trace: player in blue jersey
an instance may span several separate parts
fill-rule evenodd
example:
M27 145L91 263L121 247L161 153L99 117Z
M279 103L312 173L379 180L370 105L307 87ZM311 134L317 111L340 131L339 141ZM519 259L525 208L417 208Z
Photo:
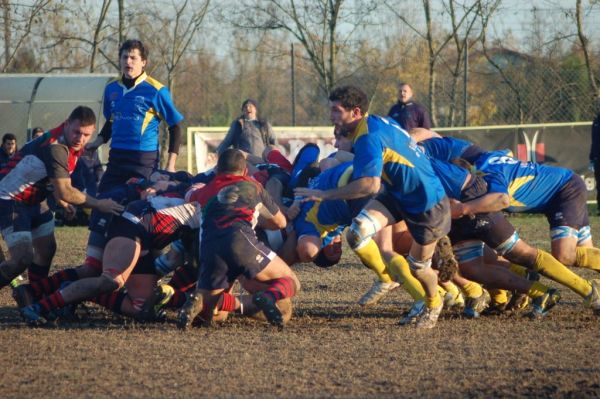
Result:
M98 198L106 198L113 187L125 184L131 178L141 178L148 179L157 166L159 155L159 127L162 120L169 126L169 157L166 169L170 172L174 170L181 139L181 130L179 125L184 118L174 105L168 88L145 73L148 54L148 50L140 40L126 40L119 49L119 62L122 76L118 79L109 82L104 91L103 110L106 121L97 139L85 148L94 150L111 139L107 168L98 186ZM103 232L109 221L109 216L93 212L91 219L87 254L89 262L98 264L101 260L105 241Z
M104 186L123 183L131 177L140 177L147 178L157 165L159 145L159 126L162 120L169 126L169 157L166 170L174 171L181 138L180 124L183 118L173 103L168 88L147 74L144 70L147 62L148 51L140 40L128 40L119 48L119 59L122 76L118 79L109 82L104 91L103 110L106 121L98 138L95 142L86 147L91 150L111 140L108 165L99 190L103 191Z
M479 158L475 165L476 169L482 173L489 187L488 194L476 200L460 204L461 214L470 214L479 212L483 209L501 210L506 209L512 212L544 213L550 225L552 255L565 266L576 266L598 270L600 265L600 249L593 248L586 203L586 187L581 178L568 169L516 160L503 151L493 151ZM565 268L550 277L567 286L585 299L585 303L600 313L600 282L593 280L588 282Z
M516 276L506 268L497 265L497 259L484 259L484 243L511 262L539 272L553 279L557 275L568 275L573 273L548 253L530 246L520 238L515 229L502 214L493 208L481 208L479 213L465 215L457 211L454 215L450 236L460 265L460 269L464 276L482 283L489 288L506 289L526 294L534 299L534 310L530 314L531 318L543 316L561 299L557 290L551 289L537 282L532 282ZM451 200L470 202L488 194L487 182L480 176L472 175L467 169L436 159L432 159L432 165ZM510 268L524 276L522 268L514 265Z
M422 128L410 129L409 133L414 140L423 148L429 157L449 162L457 158L461 158L466 160L473 164L480 156L486 152L483 148L467 140L451 137L444 137L430 130Z
M368 115L368 98L362 90L352 86L336 88L329 96L331 120L341 134L351 140L354 154L352 182L345 186L327 190L296 188L296 194L312 200L354 199L378 194L383 182L385 192L372 199L354 219L347 235L349 245L359 256L380 251L372 237L385 226L405 220L414 240L406 261L401 255L390 256L392 265L408 261L412 272L425 288L427 309L417 323L419 328L433 328L444 305L437 289L437 275L431 268L431 260L437 241L448 233L451 224L448 199L426 156L417 147L416 143L394 121L377 116Z

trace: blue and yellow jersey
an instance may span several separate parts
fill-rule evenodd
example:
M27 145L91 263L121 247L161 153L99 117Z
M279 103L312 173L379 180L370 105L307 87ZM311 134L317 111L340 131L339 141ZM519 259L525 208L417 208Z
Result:
M112 122L112 137L111 148L134 151L158 151L159 124L163 119L170 127L182 121L183 117L175 107L168 88L144 73L136 80L133 87L127 89L120 79L109 82L104 91L103 109L104 117Z
M352 213L350 207L346 201L342 200L326 200L324 201L313 201L307 202L302 205L301 212L294 221L294 228L298 236L305 235L311 235L323 238L329 233L343 228L351 223L352 219ZM324 171L310 182L309 187L317 189L324 190L345 186L348 183L353 171L353 166L352 162L346 162L330 169Z
M462 157L466 149L474 145L472 143L466 140L449 137L443 137L441 138L435 137L419 142L419 145L422 146L426 153L429 157L449 162L453 159Z
M465 169L448 162L433 158L431 160L432 166L442 185L447 196L454 199L459 200L461 199L462 188L470 172Z
M534 212L541 211L548 202L573 175L572 170L529 162L523 162L506 155L503 151L488 152L476 162L475 166L477 171L481 172L488 185L488 192L496 192L505 193L510 196L510 205L507 211L514 212Z
M388 192L396 198L403 209L409 213L420 213L428 210L441 201L445 195L444 190L432 167L428 158L411 137L393 120L371 115L367 115L359 124L351 136L353 141L354 165L353 180L363 177L380 177Z

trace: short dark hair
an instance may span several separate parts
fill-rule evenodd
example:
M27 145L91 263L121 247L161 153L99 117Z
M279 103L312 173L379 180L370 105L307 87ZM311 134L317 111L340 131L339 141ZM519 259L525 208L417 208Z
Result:
M138 49L140 53L142 60L147 60L149 53L148 49L146 47L143 42L137 39L129 39L122 44L119 49L119 59L124 52L129 52L133 50Z
M399 82L397 86L398 86L398 88L402 86L408 86L411 90L413 89L411 85L409 83L402 81L400 82Z
M73 110L68 118L69 121L79 120L82 126L96 125L96 117L94 111L90 108L86 106L82 106L80 105Z
M228 174L238 174L244 172L246 165L246 159L241 151L231 148L224 151L219 157L217 163L216 169L217 173Z
M12 133L5 133L2 137L2 144L3 144L7 141L11 140L15 140L16 142L16 136Z
M43 133L45 132L43 128L41 127L37 127L33 128L31 132L33 134L31 135L38 133Z
M369 101L365 92L359 88L354 86L349 85L336 88L330 93L329 98L330 101L338 101L341 103L342 107L348 110L357 107L365 114L368 110Z

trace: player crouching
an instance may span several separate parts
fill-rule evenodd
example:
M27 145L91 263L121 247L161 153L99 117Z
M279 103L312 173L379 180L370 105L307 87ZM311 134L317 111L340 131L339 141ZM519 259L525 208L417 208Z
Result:
M262 228L281 229L287 225L285 217L268 193L254 180L246 176L246 159L239 150L230 149L221 154L217 163L217 175L208 185L196 191L191 195L190 200L198 202L201 206L202 215L199 276L196 290L189 298L179 313L178 326L185 329L191 326L196 316L200 315L205 326L212 322L214 308L218 306L223 311L222 304L229 303L233 309L240 306L239 300L226 291L237 277L241 276L250 281L254 281L262 286L252 297L253 304L262 311L269 322L282 329L285 320L276 304L280 300L293 297L300 288L300 284L295 274L283 260L257 239L254 227L259 221Z

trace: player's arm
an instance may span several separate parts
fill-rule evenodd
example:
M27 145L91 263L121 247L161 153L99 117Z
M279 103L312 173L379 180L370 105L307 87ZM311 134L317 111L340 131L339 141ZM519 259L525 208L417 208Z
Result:
M169 139L168 158L166 168L167 171L171 172L175 172L175 165L178 155L181 142L181 128L178 123L174 125L169 127Z
M510 199L508 194L499 192L492 193L489 193L474 200L462 203L460 202L453 204L453 217L460 217L466 215L471 215L479 213L496 212L507 208L510 204Z
M299 187L294 190L295 195L303 197L304 201L334 200L337 199L343 200L348 199L355 199L373 195L379 192L381 184L381 177L365 176L351 182L345 186L328 190L319 190L303 187Z
M86 194L71 186L71 178L59 177L61 178L51 178L50 181L54 187L54 193L55 197L59 203L65 202L74 205L80 205L92 208L98 209L100 212L117 214L122 211L123 211L124 207L110 199L97 199Z
M441 138L442 136L435 132L429 129L418 127L420 128L413 128L408 132L411 137L412 138L417 142L419 142L427 140L433 138Z
M261 204L259 207L259 225L263 228L273 230L277 230L285 228L287 224L286 218L276 203L266 190L261 189L259 193L261 200Z

